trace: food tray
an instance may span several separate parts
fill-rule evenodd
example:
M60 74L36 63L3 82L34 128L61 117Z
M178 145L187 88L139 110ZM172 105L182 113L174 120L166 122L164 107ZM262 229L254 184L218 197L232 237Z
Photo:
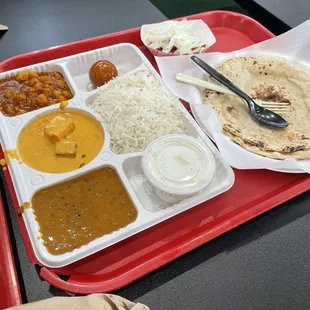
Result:
M284 174L264 170L250 171L235 170L236 180L232 189L220 196L187 211L89 257L66 267L54 269L43 266L41 270L41 276L52 285L66 291L81 294L112 291L122 287L210 240L295 196L310 188L310 179L308 175ZM224 52L242 48L272 37L271 33L261 25L252 19L237 13L221 11L213 11L190 16L189 19L203 19L209 26L215 34L217 41L209 50ZM14 57L0 64L0 71L13 69L61 57L67 56L118 43L129 42L138 46L156 68L154 60L140 40L139 28L113 34L90 39L54 48ZM22 217L18 218L30 261L34 264L38 264L31 247ZM5 171L6 178L15 209L18 205L9 172ZM58 275L67 275L67 280L63 277Z
M87 105L94 100L98 92L104 91L105 85L92 91L87 90L89 82L88 72L93 63L101 59L106 59L112 62L117 68L120 76L129 76L141 71L152 73L160 79L159 75L141 51L134 45L127 43L122 43L84 53L25 67L38 72L58 71L62 73L75 96L69 100L65 111L79 111L87 114L100 122L104 133L104 144L98 155L89 163L79 169L70 172L55 174L39 172L16 160L10 160L9 168L19 205L31 201L31 197L39 190L85 174L103 167L110 167L116 171L138 212L138 217L133 223L112 233L96 239L90 243L68 253L53 255L48 252L40 236L39 227L32 209L25 209L22 214L36 257L41 264L52 268L65 266L86 257L167 219L216 196L228 190L234 184L234 175L232 170L221 158L220 154L212 143L181 103L180 104L182 117L188 134L208 146L214 156L216 168L212 182L203 190L193 197L188 198L174 205L163 203L153 192L149 191L141 168L142 153L123 154L119 155L113 153L110 147L110 136L103 119ZM19 135L25 126L40 115L60 111L59 104L56 104L20 115L12 117L0 115L0 135L2 147L6 150L16 149ZM0 74L0 79L17 73L26 68L21 68Z
M0 195L0 253L0 309L6 308L19 305L22 303L20 293L18 281L14 261L8 228L5 216L5 212L1 194Z

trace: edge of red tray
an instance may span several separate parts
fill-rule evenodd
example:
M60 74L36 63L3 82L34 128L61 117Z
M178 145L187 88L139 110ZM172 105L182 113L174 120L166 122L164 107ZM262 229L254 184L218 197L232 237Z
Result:
M5 290L0 293L0 309L3 305L5 308L19 305L22 303L17 275L12 251L6 218L5 214L4 205L0 194L0 249L0 256L1 272L4 280L4 284Z

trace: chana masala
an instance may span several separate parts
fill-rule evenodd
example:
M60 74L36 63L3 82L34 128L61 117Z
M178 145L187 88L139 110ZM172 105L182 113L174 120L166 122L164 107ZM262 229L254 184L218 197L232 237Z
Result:
M5 115L10 117L26 113L35 110L73 98L73 95L61 72L37 72L24 70L15 75L0 79L0 111Z

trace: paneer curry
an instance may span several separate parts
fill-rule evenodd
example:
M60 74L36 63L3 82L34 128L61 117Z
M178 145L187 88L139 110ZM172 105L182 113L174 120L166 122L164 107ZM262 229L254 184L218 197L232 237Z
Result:
M33 169L43 172L52 173L60 173L72 171L82 167L94 159L98 154L102 148L104 141L104 134L100 123L94 118L84 113L74 112L62 112L60 111L47 114L36 118L24 127L19 136L17 144L17 150L22 162Z

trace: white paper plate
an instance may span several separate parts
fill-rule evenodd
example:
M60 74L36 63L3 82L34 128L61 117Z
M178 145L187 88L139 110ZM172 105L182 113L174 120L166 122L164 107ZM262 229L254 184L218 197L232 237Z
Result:
M194 116L197 122L208 137L214 142L215 142L211 132L208 127L207 125L206 127L207 122L206 115L204 115L203 120L199 114L198 116L197 110L191 104L191 109ZM301 169L295 168L297 169L289 169L271 168L267 169L266 167L266 170L269 170L284 173L299 173L297 174L303 173L307 173L307 172ZM298 162L303 165L306 168L310 170L310 160L304 160ZM230 143L235 143L228 137L227 138L232 142Z
M275 160L263 157L246 151L229 140L225 135L221 134L220 126L217 119L212 117L208 119L205 114L210 113L209 109L204 113L204 109L202 92L199 88L176 81L175 77L177 73L183 73L194 77L205 79L206 73L193 63L189 56L164 57L155 57L161 74L165 83L176 96L192 104L203 107L199 113L202 117L193 111L197 121L210 137L210 133L206 130L207 126L212 126L212 131L218 146L222 153L223 159L232 166L241 169L268 169L288 173L303 173L304 171L310 173L310 160L298 161L292 159L284 160ZM213 66L215 66L233 58L240 57L270 55L285 58L291 61L299 63L310 68L310 56L309 52L310 40L310 19L304 23L293 29L279 36L253 45L243 49L227 53L206 53L199 56L203 60Z

